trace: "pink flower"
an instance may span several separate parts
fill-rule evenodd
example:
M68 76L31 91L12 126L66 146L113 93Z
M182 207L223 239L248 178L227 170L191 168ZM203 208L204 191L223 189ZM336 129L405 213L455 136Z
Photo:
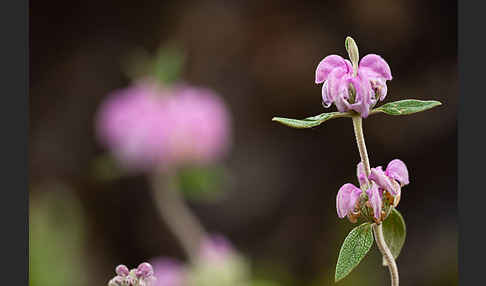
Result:
M378 100L384 100L387 92L386 80L392 80L390 68L385 60L376 54L369 54L362 58L358 65L356 61L357 68L353 68L353 64L349 61L337 55L330 55L326 57L318 64L315 75L315 84L323 83L322 90L322 95L323 105L328 108L333 102L341 113L342 112L353 110L361 114L363 118L367 117L371 107L375 105ZM358 60L357 51L354 52L356 60Z
M380 220L383 206L383 193L386 192L396 199L395 207L401 194L401 187L405 185L409 184L409 177L407 168L404 162L398 159L393 159L387 166L386 170L384 172L381 166L375 168L371 168L371 173L369 177L366 177L364 167L361 161L357 166L357 177L361 187L366 186L366 193L368 196L368 201L373 210L374 217L378 220ZM347 183L340 188L337 195L336 202L337 213L339 218L343 218L346 216L352 215L358 207L358 201L361 193L362 193L361 189L354 186L353 184Z
M181 85L170 88L164 88L148 82L140 82L131 87L110 93L106 101L100 106L96 122L96 130L100 142L109 148L111 152L125 168L133 170L150 171L156 168L162 168L181 164L208 163L218 159L227 151L230 139L230 115L220 97L210 90Z

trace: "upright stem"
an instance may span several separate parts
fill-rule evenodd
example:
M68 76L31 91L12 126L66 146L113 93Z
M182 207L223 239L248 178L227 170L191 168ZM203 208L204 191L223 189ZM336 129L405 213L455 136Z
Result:
M160 172L154 174L151 178L152 193L155 200L158 212L175 236L188 256L191 262L194 262L198 253L201 241L206 235L204 229L197 219L192 213L185 203L178 190L172 174L163 174Z
M384 239L382 224L374 224L372 225L376 243L386 262L390 273L391 281L392 286L399 286L399 280L398 269L395 261L393 256ZM362 126L362 119L360 115L353 115L352 118L355 135L358 148L361 160L364 166L366 177L369 177L371 171L370 166L368 155L364 138Z
M378 224L373 224L373 230L375 237L376 242L379 249L382 254L385 261L389 269L392 286L399 286L399 278L398 269L396 263L392 254L385 241L382 228L382 223Z
M358 115L353 115L352 118L355 136L360 156L361 160L363 163L366 176L366 180L368 180L368 176L369 178L371 172L369 160L366 146L362 127L362 118Z

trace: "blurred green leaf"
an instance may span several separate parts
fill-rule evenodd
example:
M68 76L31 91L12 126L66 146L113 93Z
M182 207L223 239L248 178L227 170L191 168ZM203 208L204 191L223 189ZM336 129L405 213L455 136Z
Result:
M248 284L251 286L278 286L279 284L277 282L266 280L253 280Z
M352 113L348 112L333 112L329 113L323 113L319 115L299 120L297 119L286 118L280 117L276 117L272 118L272 121L275 121L293 128L311 128L319 125L328 120L336 118L347 117L351 117Z
M170 45L160 48L154 60L154 63L152 67L152 72L156 79L160 80L163 84L169 84L174 82L178 80L182 71L185 59L183 52L174 45Z
M83 215L80 203L72 194L70 190L61 185L50 185L48 190L42 190L29 198L29 286L63 286L68 285L77 286L86 285L89 268L86 264L83 245L85 240ZM51 189L60 189L55 192Z
M396 260L402 248L405 241L406 235L406 228L404 220L401 214L393 207L390 213L383 223L383 230L384 238L386 243L393 255Z
M374 240L372 232L372 228L370 223L364 223L359 226L355 227L348 235L345 239L339 253L339 255L336 267L335 277L335 281L337 282L347 276L361 261L368 252L372 245Z
M390 102L372 110L370 114L381 112L391 115L406 115L415 113L427 110L442 104L438 101L431 100L425 101L410 99L406 100L402 100L394 102Z
M159 48L155 55L150 53L144 49L140 48L136 49L128 56L125 59L122 63L122 68L125 74L133 80L148 77L153 78L164 84L170 84L178 80L179 80L185 61L185 55L182 50L174 43L169 43Z
M108 153L107 153L94 158L92 164L92 173L94 177L98 180L103 181L110 181L118 179L126 175L126 171L119 167L119 163L117 162L115 158Z
M193 200L209 200L217 198L222 194L226 184L228 181L228 174L225 168L217 165L212 166L196 167L197 166L183 168L178 173L178 181L180 190L181 190L186 198Z

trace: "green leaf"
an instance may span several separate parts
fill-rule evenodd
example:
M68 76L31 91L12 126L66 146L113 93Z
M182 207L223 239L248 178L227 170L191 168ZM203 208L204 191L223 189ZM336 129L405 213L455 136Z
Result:
M357 266L367 253L370 249L372 245L374 240L372 232L372 228L370 223L364 223L359 226L354 228L348 235L345 240L340 250L338 259L336 267L335 280L337 282L345 277Z
M406 228L404 220L401 214L393 207L390 213L383 223L383 232L385 241L392 254L395 259L397 258L400 252L405 241L406 233Z
M319 115L299 120L297 119L293 119L280 117L276 117L272 118L272 121L275 121L293 128L311 128L319 125L328 120L336 118L345 117L351 117L352 114L349 112L333 112L329 113L323 113Z
M416 100L412 99L408 99L406 100L402 100L385 104L371 111L371 114L382 112L391 115L406 115L415 113L427 110L442 104L438 101L431 100L427 101Z
M411 99L410 99L387 103L370 111L370 115L382 112L391 115L407 115L427 110L442 104L438 101L431 100L425 101ZM295 119L280 117L275 117L271 120L294 128L311 128L319 125L328 120L336 118L347 117L351 117L357 113L351 111L346 112L337 112L323 113L319 115L302 119Z

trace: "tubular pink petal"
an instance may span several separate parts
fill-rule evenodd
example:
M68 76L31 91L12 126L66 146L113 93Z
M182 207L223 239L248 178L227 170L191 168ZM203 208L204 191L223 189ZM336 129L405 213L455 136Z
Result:
M399 181L402 186L409 184L409 177L408 170L404 162L398 159L394 159L388 163L385 173L387 176Z
M371 80L372 91L376 93L375 96L377 101L378 100L383 101L385 98L387 94L387 86L385 80L381 79Z
M348 79L348 84L350 84L354 87L355 93L355 97L354 102L349 105L349 108L361 114L362 117L365 118L368 116L372 101L371 85L369 80L367 76L363 73L359 72L357 77L353 77Z
M377 185L376 184L372 184L371 188L367 191L369 197L369 201L373 209L374 215L374 216L378 221L381 217L382 205L382 195Z
M336 199L336 205L337 213L339 218L344 218L347 214L353 210L361 194L361 190L352 184L348 183L342 186L339 190Z
M359 64L359 69L367 74L371 78L381 78L385 80L391 80L392 78L390 67L384 59L378 55L374 54L369 54L362 58Z
M357 177L360 184L360 186L366 184L368 180L367 180L364 168L364 165L361 161L357 166Z
M398 194L399 189L399 185L397 184L393 184L392 180L386 175L381 166L375 168L371 168L371 170L370 179L374 181L380 188L384 189L394 196Z
M322 88L322 100L324 107L328 108L329 107L331 106L333 100L330 96L328 85L328 81L326 80L323 85Z
M334 97L334 103L336 107L339 112L345 112L350 110L350 105L348 101L348 88L344 85L343 85L340 90L338 94Z
M328 77L331 72L337 68L346 69L346 63L344 59L340 56L336 55L330 55L321 60L321 61L318 65L315 74L315 83L318 84L324 82Z
M328 87L328 91L336 106L339 112L343 112L353 110L361 114L363 118L367 117L372 104L375 102L373 98L371 84L366 74L358 71L358 76L353 77L351 67L349 67L349 72L341 69L337 69L330 74L328 78L329 83ZM354 91L354 98L350 98L351 87Z
M328 76L327 80L328 84L328 90L330 98L334 100L338 97L345 87L347 90L346 83L346 82L349 76L348 75L345 69L337 68L339 69L334 69Z
M352 76L352 68L347 61L347 65L349 65L346 70L342 69L336 69L329 75L328 79L329 83L328 85L328 89L330 96L334 102L339 112L345 112L350 110L350 103L348 102L349 96L349 80Z

